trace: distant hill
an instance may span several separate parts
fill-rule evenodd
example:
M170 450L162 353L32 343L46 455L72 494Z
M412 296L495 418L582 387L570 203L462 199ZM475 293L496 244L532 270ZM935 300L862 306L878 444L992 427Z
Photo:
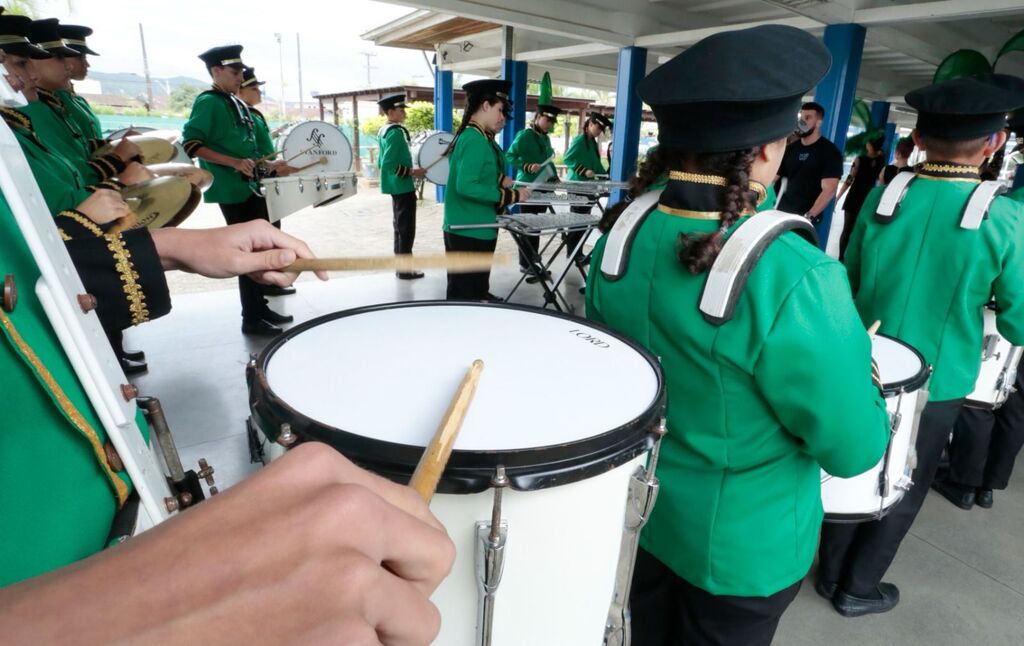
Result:
M90 70L88 78L101 84L101 92L105 95L118 95L135 97L146 94L146 82L143 76L133 73L107 73ZM210 85L209 79L204 80L182 76L168 78L152 78L153 92L154 98L166 97L177 87L183 85L190 85L204 89Z

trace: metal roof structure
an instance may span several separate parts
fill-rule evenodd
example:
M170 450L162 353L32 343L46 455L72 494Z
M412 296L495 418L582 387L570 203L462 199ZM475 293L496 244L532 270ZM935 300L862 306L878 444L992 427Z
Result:
M556 84L604 90L615 88L619 48L630 45L648 48L648 70L697 41L717 31L767 24L788 24L820 35L827 24L858 23L867 29L857 95L863 99L892 101L897 122L911 113L902 103L905 92L929 82L938 63L959 48L977 49L992 60L1003 43L1024 28L1024 0L520 0L504 3L494 0L388 0L415 9L412 13L362 35L378 45L434 50L440 69L469 74L497 76L506 48L502 26L513 26L513 59L527 62L529 79L549 70ZM1024 75L1024 53L1001 58L997 71Z

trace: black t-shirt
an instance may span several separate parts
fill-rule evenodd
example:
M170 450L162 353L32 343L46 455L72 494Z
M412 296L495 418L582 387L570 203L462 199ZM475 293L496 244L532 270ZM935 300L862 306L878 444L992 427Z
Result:
M787 146L779 172L780 177L787 179L787 187L776 207L781 211L802 215L809 211L821 192L821 180L828 178L840 178L843 173L843 156L833 143L821 136L817 141L806 147L799 139Z
M888 185L899 172L914 172L914 168L910 166L899 167L895 165L887 165L884 170L882 182L883 185Z

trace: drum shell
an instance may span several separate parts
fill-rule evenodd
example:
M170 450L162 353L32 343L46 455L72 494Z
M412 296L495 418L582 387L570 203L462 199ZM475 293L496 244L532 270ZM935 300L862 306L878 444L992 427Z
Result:
M411 152L416 168L427 168L425 179L439 186L444 186L448 183L449 167L447 159L439 159L442 153L446 151L454 136L446 131L431 131L427 136L423 137L418 136L411 146Z
M351 196L355 193L357 184L355 173L349 172L329 172L317 174L317 196L313 206L321 207Z
M265 193L269 218L271 222L275 222L304 208L314 205L318 197L316 177L308 176L287 176L289 177L264 179L261 183Z
M986 307L983 312L984 324L982 358L974 390L967 397L966 406L986 410L995 410L1004 404L1014 385L1022 351L1020 347L1014 346L998 333L996 322L996 313L992 308ZM990 352L986 352L986 346L992 345Z

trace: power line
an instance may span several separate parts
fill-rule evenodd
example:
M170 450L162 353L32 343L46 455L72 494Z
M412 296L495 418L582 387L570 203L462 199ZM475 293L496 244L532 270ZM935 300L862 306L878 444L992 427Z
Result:
M367 83L367 87L372 87L371 72L372 69L378 69L377 67L371 65L371 59L377 56L377 54L373 52L368 52L364 51L359 53L366 58Z

